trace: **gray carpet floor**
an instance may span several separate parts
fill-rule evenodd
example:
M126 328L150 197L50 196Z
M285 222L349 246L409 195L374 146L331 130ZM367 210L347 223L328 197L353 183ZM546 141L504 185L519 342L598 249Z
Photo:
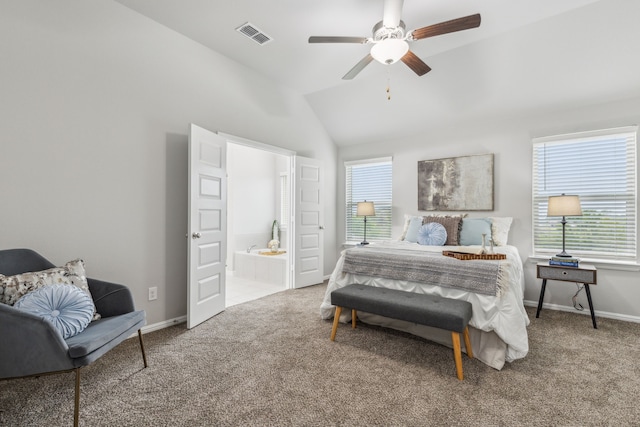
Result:
M499 372L463 355L465 381L456 380L452 349L400 332L362 324L355 330L342 324L335 342L329 340L331 321L319 319L319 306L327 285L320 285L298 290L289 290L231 308L190 331L182 324L144 335L149 367L144 370L137 339L130 339L82 371L80 424L84 426L433 426L452 425L479 426L605 426L640 425L639 324L599 318L597 330L593 329L588 315L544 310L539 320L530 308L530 353L525 359L514 361ZM71 426L73 417L74 374L67 373L34 378L0 381L0 426Z

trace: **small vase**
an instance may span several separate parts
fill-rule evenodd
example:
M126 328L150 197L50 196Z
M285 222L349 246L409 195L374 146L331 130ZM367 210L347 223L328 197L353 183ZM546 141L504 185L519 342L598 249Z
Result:
M481 254L485 254L487 253L486 248L486 235L484 232L482 235L482 243Z

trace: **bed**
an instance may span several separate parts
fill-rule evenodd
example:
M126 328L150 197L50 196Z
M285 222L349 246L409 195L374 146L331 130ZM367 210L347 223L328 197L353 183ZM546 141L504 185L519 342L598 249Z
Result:
M487 365L498 370L502 369L505 363L524 358L528 352L527 328L529 320L523 304L524 280L522 261L516 248L508 245L493 247L493 253L506 255L506 259L498 261L475 260L469 261L456 259L443 255L443 250L455 252L477 252L483 248L479 246L431 246L401 240L386 242L343 250L330 279L321 307L321 318L332 319L336 308L330 304L330 295L333 290L355 283L435 295L468 301L472 304L473 314L469 326L474 356ZM404 331L451 347L449 332L366 313L358 313L358 318L363 322ZM465 274L469 276L481 276L483 280L471 280L469 286L450 287L466 281L464 271L475 269L474 265L487 270L477 274ZM404 276L396 277L396 273L390 273L380 265L391 264L397 263L405 272ZM368 265L357 267L366 254L373 254ZM341 322L350 322L350 310L346 310L340 317ZM424 270L431 270L439 272L415 272L411 266L422 265ZM445 272L443 265L458 271L450 274ZM489 288L477 282L493 282ZM402 266L402 257L410 260Z

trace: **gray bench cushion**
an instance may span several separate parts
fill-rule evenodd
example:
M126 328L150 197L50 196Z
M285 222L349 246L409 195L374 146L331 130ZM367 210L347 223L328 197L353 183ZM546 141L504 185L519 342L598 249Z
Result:
M336 290L331 293L331 305L354 309L387 317L456 332L463 332L472 316L472 307L469 302L436 296L357 284L352 284Z

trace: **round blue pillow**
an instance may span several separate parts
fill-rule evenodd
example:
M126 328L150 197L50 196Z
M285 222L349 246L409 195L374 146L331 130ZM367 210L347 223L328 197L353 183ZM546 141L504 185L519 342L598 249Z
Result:
M94 309L93 301L89 295L76 286L63 284L55 284L53 285L45 286L27 294L21 298L15 303L14 307L38 316L50 322L60 333L66 339L83 331L92 320Z
M422 245L439 246L444 245L447 239L447 233L445 228L441 223L431 222L423 225L420 229L418 233L418 243Z

